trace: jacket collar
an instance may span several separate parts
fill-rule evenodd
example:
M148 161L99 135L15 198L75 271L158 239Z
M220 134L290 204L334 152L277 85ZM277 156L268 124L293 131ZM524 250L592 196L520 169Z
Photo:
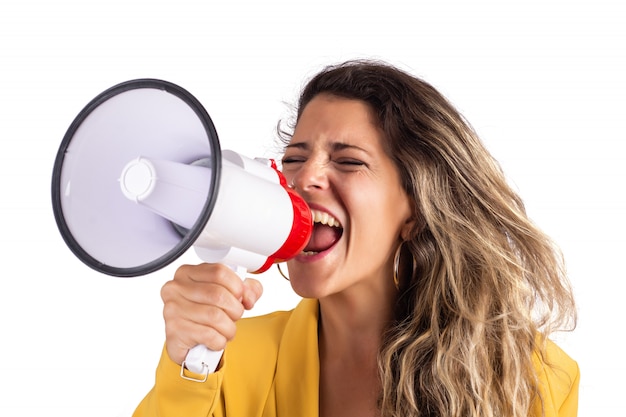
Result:
M276 393L289 393L289 396L277 394L277 416L319 417L319 371L318 328L319 306L318 300L312 299L303 299L293 311L286 325L280 345L280 349L278 353L276 375Z

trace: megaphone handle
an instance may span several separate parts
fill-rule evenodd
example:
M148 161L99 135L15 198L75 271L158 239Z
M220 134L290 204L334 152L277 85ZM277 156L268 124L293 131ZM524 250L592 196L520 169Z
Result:
M198 382L203 382L207 380L209 374L215 372L223 354L223 350L213 351L202 345L198 345L188 351L184 362L182 362L180 376L186 379ZM245 279L247 271L245 267L231 266L232 269L235 270L242 280ZM184 370L187 369L197 374L203 375L203 379L192 378L185 375Z
M213 351L202 345L198 345L189 350L185 359L181 366L181 377L195 381L202 382L206 380L208 374L215 371L221 359L224 350ZM189 369L190 371L204 376L204 378L199 380L194 378L187 377L184 373L184 369Z

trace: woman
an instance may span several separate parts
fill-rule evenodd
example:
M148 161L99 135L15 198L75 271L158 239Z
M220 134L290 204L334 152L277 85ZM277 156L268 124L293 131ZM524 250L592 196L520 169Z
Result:
M552 331L575 324L574 303L560 257L552 243L526 216L522 202L507 184L501 170L460 114L430 85L383 62L355 61L327 68L309 81L300 95L293 134L282 131L286 144L282 165L287 181L311 206L316 222L312 239L303 253L287 263L292 287L304 300L292 311L239 320L261 295L260 282L250 279L242 283L234 272L220 265L182 266L162 289L167 339L153 389L138 407L135 416L512 416L575 416L577 411L578 365L547 338ZM199 343L216 350L226 347L219 369L201 384L178 376L187 350Z

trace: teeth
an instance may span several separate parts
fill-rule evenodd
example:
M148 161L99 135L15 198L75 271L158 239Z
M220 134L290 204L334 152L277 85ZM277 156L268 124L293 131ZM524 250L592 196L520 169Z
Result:
M311 209L312 217L314 223L319 223L333 227L341 227L339 221L335 218L330 215L326 212Z

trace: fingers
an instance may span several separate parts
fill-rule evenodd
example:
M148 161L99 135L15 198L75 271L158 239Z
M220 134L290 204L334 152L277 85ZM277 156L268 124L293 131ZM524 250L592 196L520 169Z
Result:
M176 272L173 280L168 282L162 287L161 294L164 304L163 313L166 331L166 347L170 358L181 365L189 349L199 344L205 345L212 350L221 350L235 335L236 327L235 323L242 317L245 309L251 309L262 294L262 287L259 281L249 278L242 282L240 278L232 269L220 264L182 265Z

